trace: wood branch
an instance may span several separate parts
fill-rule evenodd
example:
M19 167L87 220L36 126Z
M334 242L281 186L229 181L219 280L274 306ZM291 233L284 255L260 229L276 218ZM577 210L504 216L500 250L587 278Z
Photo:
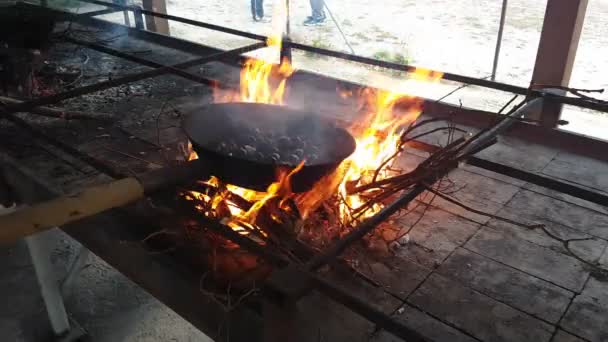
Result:
M104 113L90 113L79 111L66 110L59 108L41 107L37 107L30 110L31 113L34 114L47 117L69 120L77 119L82 120L112 121L114 121L114 116L110 114ZM13 98L0 96L0 102L11 105L18 104L24 102Z

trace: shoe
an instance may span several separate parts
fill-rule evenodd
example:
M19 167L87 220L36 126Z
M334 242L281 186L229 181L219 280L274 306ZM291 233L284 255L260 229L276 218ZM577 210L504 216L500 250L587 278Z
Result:
M303 24L305 26L314 26L322 24L324 21L325 23L325 17L314 17L310 16Z

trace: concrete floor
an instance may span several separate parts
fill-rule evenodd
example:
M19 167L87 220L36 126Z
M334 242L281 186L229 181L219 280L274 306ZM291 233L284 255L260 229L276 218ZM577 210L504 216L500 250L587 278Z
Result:
M206 336L96 256L91 255L85 268L76 279L71 296L66 299L65 304L70 317L80 324L90 335L93 341L105 342L128 341L211 341ZM5 299L0 307L0 333L4 342L35 342L51 340L50 327L26 245L23 240L13 245L0 247L0 287ZM70 261L75 257L79 244L58 229L46 234L50 244L54 246L51 256L57 276L62 278Z

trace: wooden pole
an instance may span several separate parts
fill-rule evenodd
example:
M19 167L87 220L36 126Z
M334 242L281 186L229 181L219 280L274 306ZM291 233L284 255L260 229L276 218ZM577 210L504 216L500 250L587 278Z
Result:
M210 176L208 169L203 160L195 160L187 163L155 170L132 177L126 178L87 188L75 194L62 196L24 208L0 217L0 243L11 242L20 238L73 222L119 207L132 203L149 194L166 189L171 189L199 178L206 178Z
M170 34L169 24L167 19L146 15L145 17L147 30L167 35L171 35ZM142 3L144 9L149 11L166 14L167 12L166 0L143 0Z
M586 11L588 0L548 0L532 80L532 84L568 86L570 79ZM538 117L533 119L540 119L543 126L555 128L561 115L562 105L556 101L546 100Z

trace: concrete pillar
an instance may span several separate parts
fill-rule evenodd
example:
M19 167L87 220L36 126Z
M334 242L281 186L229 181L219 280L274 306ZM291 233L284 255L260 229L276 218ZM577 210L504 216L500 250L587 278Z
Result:
M170 35L168 20L166 19L147 15L145 16L146 22L146 26L147 30L163 34ZM160 13L167 14L166 0L142 0L143 9L147 10Z
M539 85L568 86L570 79L582 28L586 11L588 0L548 0L539 45L531 83ZM539 118L544 126L551 127L556 127L561 114L562 105L545 101Z

